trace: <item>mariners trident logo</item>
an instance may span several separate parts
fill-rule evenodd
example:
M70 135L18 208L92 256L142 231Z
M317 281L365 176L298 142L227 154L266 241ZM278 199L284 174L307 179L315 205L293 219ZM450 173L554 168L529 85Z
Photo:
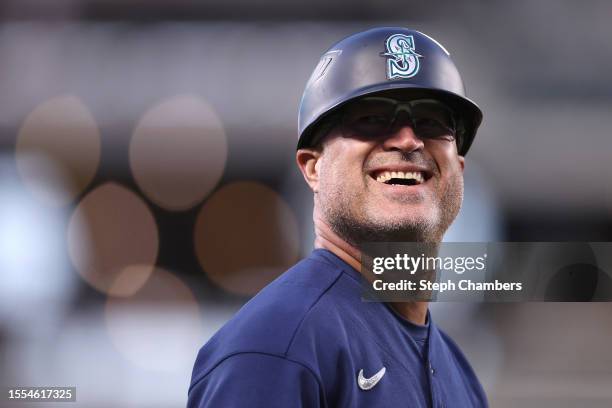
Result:
M387 75L388 79L403 78L410 78L414 76L418 73L420 67L419 58L423 57L415 52L415 47L413 35L398 34L394 34L386 39L386 52L380 54L387 57Z

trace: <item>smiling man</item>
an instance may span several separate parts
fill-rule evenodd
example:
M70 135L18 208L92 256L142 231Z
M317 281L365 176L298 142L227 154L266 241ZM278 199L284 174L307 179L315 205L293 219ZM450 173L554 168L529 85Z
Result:
M195 364L187 405L193 407L487 407L486 397L474 373L456 344L433 323L426 302L381 303L361 301L361 248L362 243L396 241L439 242L459 211L462 202L464 159L483 116L479 108L465 96L462 80L446 49L431 37L411 29L382 27L353 35L332 46L322 57L307 84L300 108L297 164L314 195L315 251L272 283L249 302L200 350Z

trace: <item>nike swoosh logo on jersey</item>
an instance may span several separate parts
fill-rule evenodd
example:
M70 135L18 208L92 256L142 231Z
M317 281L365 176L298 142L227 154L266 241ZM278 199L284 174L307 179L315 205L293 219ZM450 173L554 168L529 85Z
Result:
M371 389L378 384L378 383L382 378L385 374L387 368L383 366L383 368L379 370L376 374L369 378L365 378L363 373L363 369L359 370L357 382L358 382L359 388L366 391Z

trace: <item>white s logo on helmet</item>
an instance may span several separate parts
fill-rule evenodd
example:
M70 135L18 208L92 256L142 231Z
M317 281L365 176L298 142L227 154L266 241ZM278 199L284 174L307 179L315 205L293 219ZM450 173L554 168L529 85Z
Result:
M410 78L414 76L418 73L420 66L419 60L422 56L415 52L415 45L413 35L397 34L392 34L385 42L386 48L386 52L380 55L387 57L387 79L404 78Z

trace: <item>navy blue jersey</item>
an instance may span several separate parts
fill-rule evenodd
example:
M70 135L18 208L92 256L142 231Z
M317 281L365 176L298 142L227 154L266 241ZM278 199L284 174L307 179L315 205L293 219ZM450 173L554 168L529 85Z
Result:
M487 407L486 396L473 370L455 343L437 327L428 314L428 326L412 326L383 303L361 301L360 273L326 249L317 249L265 288L242 308L200 351L195 362L188 398L188 408L219 407L227 408L238 407L369 407Z

